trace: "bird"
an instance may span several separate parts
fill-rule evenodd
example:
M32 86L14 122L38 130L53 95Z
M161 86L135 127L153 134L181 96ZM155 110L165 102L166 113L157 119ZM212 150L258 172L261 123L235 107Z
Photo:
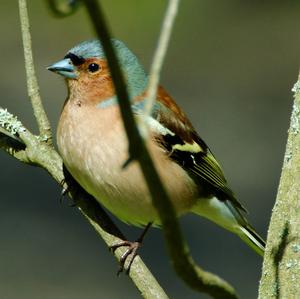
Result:
M126 167L121 167L128 158L128 144L113 82L104 50L100 41L95 39L81 42L69 50L63 59L49 66L48 70L63 76L67 84L68 94L63 106L57 129L57 144L65 167L75 180L102 205L118 218L129 225L145 227L145 230L138 242L125 241L115 245L114 250L120 246L129 246L128 250L123 257L123 264L129 253L136 252L137 246L131 244L140 244L149 226L161 226L158 214L153 204L141 170L137 162L133 161ZM142 124L147 124L149 132L147 143L149 151L178 217L188 213L192 213L206 218L238 236L259 255L263 256L265 243L246 219L246 211L229 186L222 169L212 152L196 131L184 112L162 86L158 87L156 98L151 115L145 114L144 109L147 98L147 90L149 78L135 54L120 40L112 39L111 43L116 53L126 84L132 110L140 133L142 134Z

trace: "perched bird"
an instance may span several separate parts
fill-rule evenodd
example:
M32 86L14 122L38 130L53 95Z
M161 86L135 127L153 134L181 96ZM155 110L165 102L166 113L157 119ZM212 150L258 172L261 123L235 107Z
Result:
M117 217L126 223L141 226L159 226L160 220L154 207L140 168L137 162L132 162L123 170L122 166L128 157L128 143L119 109L115 91L103 48L97 39L80 43L71 49L62 60L48 67L48 69L61 75L67 80L68 96L64 104L57 130L57 141L60 154L67 169L79 184ZM126 82L137 124L144 120L148 125L150 132L148 144L151 155L178 216L191 212L205 217L237 235L259 254L263 256L265 243L248 222L244 215L245 209L237 199L228 185L220 166L205 142L201 139L184 113L164 89L159 87L155 104L151 116L145 116L143 112L147 94L148 77L138 59L121 41L113 39L112 42L117 54ZM126 242L120 245L129 245Z

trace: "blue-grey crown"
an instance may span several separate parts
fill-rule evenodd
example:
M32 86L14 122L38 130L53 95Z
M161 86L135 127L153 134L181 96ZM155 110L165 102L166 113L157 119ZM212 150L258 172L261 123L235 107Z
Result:
M103 48L99 40L89 40L81 43L69 50L69 53L72 53L78 56L86 59L87 58L95 57L104 58L105 56ZM123 46L126 47L123 43L117 40L113 39L112 41L113 45L115 48L119 48Z
M68 53L72 53L76 55L85 59L93 57L101 58L105 58L104 50L99 40L88 40L90 41L85 41L81 43L70 49ZM132 53L122 41L115 39L110 39L120 62L123 67L139 64L137 57Z

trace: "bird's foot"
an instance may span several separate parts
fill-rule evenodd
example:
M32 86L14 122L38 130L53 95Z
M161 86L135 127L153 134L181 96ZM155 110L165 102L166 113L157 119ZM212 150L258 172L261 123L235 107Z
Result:
M131 242L129 241L122 241L118 243L111 246L110 247L110 251L111 249L114 253L116 249L126 246L128 248L127 249L122 255L119 262L120 264L119 271L118 269L117 275L118 275L124 271L125 265L126 260L129 259L128 261L128 265L126 269L126 274L129 274L131 266L134 260L137 255L138 249L142 246L142 242L138 241Z
M141 235L137 240L133 242L125 240L111 246L110 245L110 249L113 253L117 249L121 247L127 247L127 249L122 255L120 258L120 267L117 273L117 275L118 275L124 271L126 259L129 258L128 266L127 266L126 270L126 274L129 274L130 270L131 267L134 260L137 255L138 250L142 245L143 240L145 235L151 226L153 222L149 222L144 229Z

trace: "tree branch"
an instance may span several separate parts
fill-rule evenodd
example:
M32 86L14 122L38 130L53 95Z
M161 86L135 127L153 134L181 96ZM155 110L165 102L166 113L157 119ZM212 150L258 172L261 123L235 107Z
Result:
M26 147L22 140L19 138L19 134L26 130L20 121L13 115L6 110L0 107L0 148L5 151L12 156L23 162L27 162L27 158L24 151Z
M264 258L263 269L259 292L259 298L298 298L300 293L300 266L300 210L299 205L300 183L300 75L293 89L295 97L292 111L287 143L279 186L276 201L273 210L270 225L268 232L267 244Z
M96 0L82 0L86 7L94 28L102 44L107 58L118 99L125 128L129 142L129 154L131 160L135 159L139 162L151 195L154 205L159 213L168 250L177 274L193 289L201 292L205 292L216 298L237 298L235 291L229 284L214 274L206 272L197 266L190 255L188 247L184 239L179 226L174 208L160 179L150 156L145 145L144 141L140 135L135 123L125 82L115 53L112 45L110 35L100 6Z
M51 145L52 140L51 127L47 116L43 107L41 99L33 62L32 47L30 30L28 14L26 0L19 0L19 10L21 26L22 35L24 51L25 64L26 72L27 84L28 94L30 98L34 113L39 129L39 133L43 139Z
M168 6L165 15L162 26L160 35L158 41L150 71L148 86L147 93L148 98L146 102L144 113L145 113L146 117L151 115L153 106L156 100L157 91L160 79L160 74L167 50L172 30L177 13L179 4L179 0L169 0Z

